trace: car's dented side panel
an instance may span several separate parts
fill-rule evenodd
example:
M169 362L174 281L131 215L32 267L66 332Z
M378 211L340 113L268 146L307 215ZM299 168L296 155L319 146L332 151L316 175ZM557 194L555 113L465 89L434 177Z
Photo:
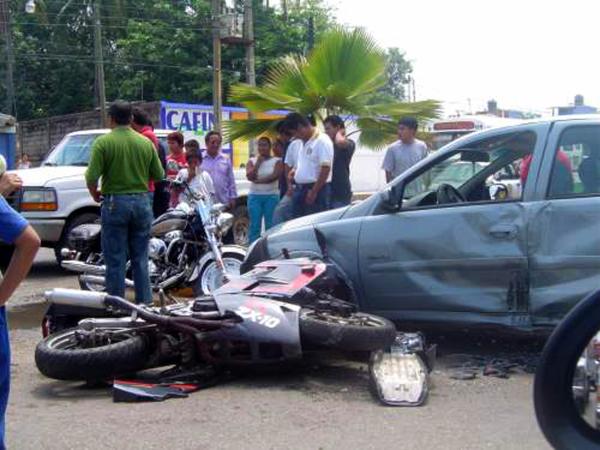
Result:
M519 313L526 309L523 300L524 283L527 275L526 234L523 205L517 202L492 204L460 205L452 207L401 211L397 213L366 218L360 237L360 268L370 308L380 311L434 311L490 313Z

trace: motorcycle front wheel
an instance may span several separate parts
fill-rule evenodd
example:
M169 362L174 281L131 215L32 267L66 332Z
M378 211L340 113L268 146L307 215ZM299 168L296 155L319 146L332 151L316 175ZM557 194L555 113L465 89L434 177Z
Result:
M198 281L198 286L200 290L199 295L209 295L224 284L223 277L223 272L218 268L215 260L211 259L202 267L200 273ZM240 276L240 268L243 261L243 256L235 253L224 253L222 258L227 274L231 276Z
M302 309L300 315L300 335L303 343L349 351L374 351L390 347L396 338L396 329L393 323L384 318L366 313L353 313L347 316L342 316L327 312L320 312L310 309Z
M93 343L81 336L82 330L78 328L72 328L50 335L37 345L35 353L35 361L38 369L45 377L61 380L99 381L114 378L115 376L135 372L145 368L148 356L148 347L146 339L130 330L119 329L103 330L106 334L94 338Z

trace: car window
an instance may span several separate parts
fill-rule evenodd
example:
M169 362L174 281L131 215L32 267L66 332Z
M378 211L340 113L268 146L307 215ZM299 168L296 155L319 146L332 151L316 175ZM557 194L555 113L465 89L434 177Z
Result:
M95 140L99 135L97 134L88 134L84 135L73 135L65 137L50 154L44 162L45 166L87 166L89 162L92 145Z
M560 198L593 195L600 195L600 126L577 126L568 128L562 133L555 154L548 192L548 198Z
M407 182L403 191L403 199L408 207L428 206L439 203L435 193L445 184L460 191L467 202L510 200L520 200L522 195L523 171L526 176L536 142L536 135L532 132L513 132L473 143L446 156ZM490 197L490 191L495 194Z

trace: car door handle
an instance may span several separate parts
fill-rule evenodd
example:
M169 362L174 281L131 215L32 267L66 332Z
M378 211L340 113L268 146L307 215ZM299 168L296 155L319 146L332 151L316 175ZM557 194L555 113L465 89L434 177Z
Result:
M518 232L518 227L515 225L503 224L493 226L489 231L489 233L492 237L504 239L508 238L512 239L516 237Z

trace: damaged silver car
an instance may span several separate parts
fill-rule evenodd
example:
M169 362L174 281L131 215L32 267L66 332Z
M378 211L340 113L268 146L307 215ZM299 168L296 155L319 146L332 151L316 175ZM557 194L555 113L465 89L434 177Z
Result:
M530 331L555 325L574 305L600 284L600 117L588 116L538 121L471 134L447 145L392 181L384 190L352 206L294 220L273 229L252 245L241 270L246 271L259 262L272 258L319 255L319 247L314 237L316 227L327 239L329 256L336 266L346 290L338 294L357 303L361 309L404 323L493 326ZM462 172L465 178L452 183L437 183L440 174L448 171L448 166L472 164L472 170ZM508 186L501 174L516 173L520 179Z

